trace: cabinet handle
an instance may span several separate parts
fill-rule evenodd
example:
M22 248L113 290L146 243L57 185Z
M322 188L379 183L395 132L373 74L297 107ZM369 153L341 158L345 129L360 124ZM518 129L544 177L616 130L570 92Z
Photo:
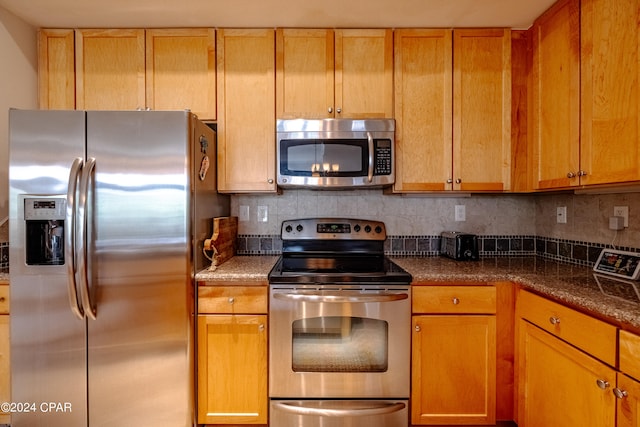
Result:
M415 326L415 331L418 332L422 331L421 330L421 327L418 325Z
M459 178L455 180L456 184L459 184L463 181Z
M228 299L228 303L230 304L234 304L235 300L235 298L233 297L229 297Z
M558 317L553 316L549 318L549 320L552 325L556 325L560 324L560 318Z
M573 172L568 172L567 174L567 178L571 179L576 177L576 174Z
M621 399L625 398L628 396L628 392L617 387L616 386L613 390L613 394L617 397L615 398Z
M258 328L260 332L262 332L266 329L265 328L264 324L259 324Z
M269 179L266 181L270 184L273 184L274 182L274 180L273 179Z
M446 183L448 184L452 184L453 183L453 179L452 178L448 178L450 179L447 179Z
M336 111L339 115L341 113L341 109L339 106L336 110Z
M587 174L587 172L583 170L580 170L577 175L580 177L588 175Z
M607 381L602 379L597 379L596 382L597 386L602 389L604 390L608 388L610 385L611 384Z
M333 113L333 108L332 107L328 107L328 113Z
M452 299L452 303L455 305L458 305L460 302L459 298L455 297Z

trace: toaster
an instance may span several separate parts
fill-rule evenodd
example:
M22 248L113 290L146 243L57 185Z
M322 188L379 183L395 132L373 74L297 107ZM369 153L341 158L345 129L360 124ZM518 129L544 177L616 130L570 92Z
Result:
M440 249L441 255L443 255L456 260L479 260L478 241L477 235L460 232L452 231L441 232L441 242Z

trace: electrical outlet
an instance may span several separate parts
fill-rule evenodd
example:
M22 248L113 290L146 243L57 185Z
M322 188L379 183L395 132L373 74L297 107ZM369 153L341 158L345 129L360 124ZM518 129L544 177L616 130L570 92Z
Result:
M239 221L244 222L249 221L250 219L250 215L249 206L247 205L240 205L239 208Z
M260 222L267 222L268 220L268 207L266 206L257 206L257 221Z
M557 207L557 214L556 212L557 218L557 223L567 223L567 210L566 206L561 206L563 207Z
M455 205L455 212L454 216L456 222L462 222L466 221L466 210L465 205Z
M615 206L613 216L622 217L624 220L624 227L628 227L629 225L629 210L628 206Z

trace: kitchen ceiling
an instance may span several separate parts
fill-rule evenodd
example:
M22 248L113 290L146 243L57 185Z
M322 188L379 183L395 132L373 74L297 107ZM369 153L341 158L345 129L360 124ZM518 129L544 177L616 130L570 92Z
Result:
M507 27L519 29L527 29L536 17L543 13L556 0L0 0L0 5L34 26L50 28L123 28L131 27L146 28L177 27L285 27L336 28L463 27Z

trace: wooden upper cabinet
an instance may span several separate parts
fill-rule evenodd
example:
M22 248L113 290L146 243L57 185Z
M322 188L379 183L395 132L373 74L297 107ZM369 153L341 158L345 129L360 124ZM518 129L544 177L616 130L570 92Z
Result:
M189 109L201 119L216 119L215 37L215 29L160 29L146 30L146 107L155 110L180 110Z
M396 135L396 180L393 191L401 192L438 191L447 189L447 179L452 176L452 31L444 29L425 30L419 29L402 29L395 32L394 49L394 72Z
M640 2L636 0L581 0L581 86L582 108L581 131L581 170L585 173L580 182L585 185L607 183L614 183L640 180L640 134L639 130L640 110L638 87L639 83L639 28Z
M43 29L38 32L38 92L40 109L71 109L75 108L74 31L70 29Z
M464 29L454 31L453 47L454 51L453 94L453 189L465 191L501 191L510 189L511 161L511 44L510 29Z
M276 34L276 71L276 114L278 118L393 118L393 32L388 29L350 29L340 30L316 29L277 29Z
M335 97L336 117L353 118L393 118L393 32L389 29L344 29L335 31Z
M145 30L137 29L97 30L76 30L76 108L91 110L133 110L145 107Z
M333 117L333 113L328 111L334 107L334 30L322 29L284 29L278 28L276 32L276 116L283 119L298 118L319 119Z
M532 94L533 98L532 125L533 156L535 165L533 169L535 174L534 185L536 189L546 189L579 185L580 155L580 31L579 0L561 0L535 21L532 30L533 67L532 74Z
M276 192L275 159L275 31L266 29L222 29L217 31L217 64L218 162L218 190L222 192Z

